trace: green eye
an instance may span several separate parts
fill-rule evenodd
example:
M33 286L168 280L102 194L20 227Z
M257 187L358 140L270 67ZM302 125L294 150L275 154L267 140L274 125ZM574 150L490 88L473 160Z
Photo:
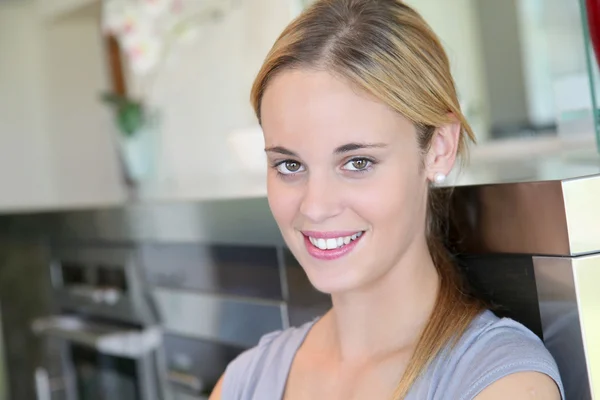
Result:
M304 171L303 170L303 168L302 164L296 161L291 160L287 160L280 163L276 166L277 171L281 174L285 175L289 175Z
M371 167L373 163L371 160L364 158L356 158L351 160L346 163L346 169L350 170L351 171L362 171L366 170L370 167Z
M355 169L360 170L365 169L369 165L367 160L363 159L358 159L360 160L355 160L351 162L352 165Z
M299 163L297 162L291 161L289 161L285 163L285 167L288 171L292 172L296 172L301 169L299 168L301 167Z

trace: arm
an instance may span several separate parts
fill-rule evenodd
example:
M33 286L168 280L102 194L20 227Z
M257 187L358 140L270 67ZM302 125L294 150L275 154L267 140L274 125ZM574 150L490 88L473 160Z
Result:
M215 386L209 398L209 400L221 400L221 393L224 376L223 374Z
M476 396L474 400L502 400L506 399L519 400L561 400L561 396L558 388L556 384L551 378L544 374L536 372L519 372L504 377L493 383Z

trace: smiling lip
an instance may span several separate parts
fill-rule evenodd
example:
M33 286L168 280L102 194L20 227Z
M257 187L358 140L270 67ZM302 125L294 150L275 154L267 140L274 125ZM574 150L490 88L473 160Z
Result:
M331 231L327 232L309 231L302 231L303 236L309 236L315 238L325 238L323 239L342 237L350 236L363 231L357 230L353 231Z
M329 232L313 232L303 231L304 241L307 250L310 255L316 259L329 261L341 258L351 252L363 238L365 236L365 232L361 231ZM340 248L324 250L317 247L310 242L309 236L314 238L325 239L350 236L360 232L364 232L361 236Z

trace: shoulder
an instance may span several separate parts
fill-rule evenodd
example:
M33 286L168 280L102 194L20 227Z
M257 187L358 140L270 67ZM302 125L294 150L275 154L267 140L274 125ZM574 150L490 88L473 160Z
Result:
M504 377L488 386L476 396L476 400L503 400L508 398L515 399L538 399L557 400L566 398L560 394L558 385L547 375L537 372L519 372Z
M555 382L564 396L558 368L553 358L539 338L524 326L511 319L496 317L491 311L485 311L476 318L455 346L447 351L440 359L436 368L439 372L445 370L450 372L439 377L440 381L440 386L452 391L458 399L472 400L488 387L504 378L520 373L537 373L545 375Z
M285 385L288 372L296 352L314 321L300 326L272 332L264 335L256 346L243 352L229 364L224 374L222 390L224 399L250 399L267 389L269 393L278 390L279 385Z

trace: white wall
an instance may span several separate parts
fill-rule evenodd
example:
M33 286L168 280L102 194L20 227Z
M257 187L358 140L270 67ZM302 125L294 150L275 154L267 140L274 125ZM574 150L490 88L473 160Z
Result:
M250 89L255 75L276 38L291 19L293 11L292 2L280 0L242 0L239 7L228 13L222 21L208 24L202 28L198 39L190 46L183 47L175 54L174 61L158 74L154 101L164 113L162 151L160 172L161 178L174 180L186 185L192 185L208 173L226 176L239 173L239 168L227 144L227 135L234 130L254 126L256 119L250 105ZM139 90L140 80L133 85Z

